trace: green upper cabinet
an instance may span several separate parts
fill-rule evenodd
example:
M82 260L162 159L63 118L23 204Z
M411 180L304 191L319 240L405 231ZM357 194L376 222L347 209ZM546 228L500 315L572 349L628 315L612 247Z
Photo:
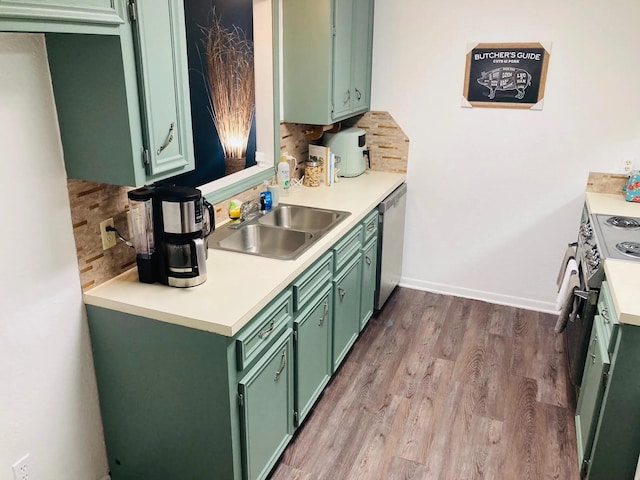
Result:
M52 81L68 177L118 185L138 186L193 170L194 164L183 5L180 0L164 0L152 3L147 1L132 2L128 17L116 36L47 33L46 40Z
M301 0L283 0L283 75L284 109L283 118L285 122L316 124L329 124L368 111L370 103L371 64L373 29L373 0L320 0L312 2Z
M374 9L373 0L353 0L354 6L353 32L352 53L352 107L354 111L359 111L368 110L370 105L371 75L372 64L373 22L373 11Z
M125 8L122 0L0 0L0 30L5 31L67 32L84 33L108 33L111 28L113 34L117 34L117 27L125 22L124 16Z
M153 1L137 1L134 28L140 85L144 141L145 139L145 160L149 175L155 179L169 173L174 176L176 171L192 170L193 164L193 146L187 64L185 22L182 2L171 0Z

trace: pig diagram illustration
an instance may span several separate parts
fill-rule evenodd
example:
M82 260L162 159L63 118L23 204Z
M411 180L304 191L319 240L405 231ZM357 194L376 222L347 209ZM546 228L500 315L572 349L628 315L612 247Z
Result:
M485 72L481 72L481 77L477 78L477 82L481 85L489 89L489 99L494 99L497 91L505 91L516 90L515 98L520 99L524 98L526 89L531 85L531 74L524 69L512 67L501 67Z

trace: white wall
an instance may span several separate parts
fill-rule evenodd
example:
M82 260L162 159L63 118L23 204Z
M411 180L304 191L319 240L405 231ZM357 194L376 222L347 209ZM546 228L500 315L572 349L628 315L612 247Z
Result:
M542 310L554 308L556 274L567 242L575 240L588 171L617 172L623 158L634 158L640 168L640 64L637 53L640 42L640 4L637 0L504 2L497 0L444 2L433 0L375 0L375 11L372 109L389 111L410 137L409 186L403 285ZM466 47L469 42L553 42L543 111L461 108Z
M0 33L0 161L0 209L2 274L0 278L0 479L12 479L11 465L26 453L30 453L29 465L31 478L39 480L90 480L102 478L108 473L86 318L81 293L62 154L43 37L36 35Z

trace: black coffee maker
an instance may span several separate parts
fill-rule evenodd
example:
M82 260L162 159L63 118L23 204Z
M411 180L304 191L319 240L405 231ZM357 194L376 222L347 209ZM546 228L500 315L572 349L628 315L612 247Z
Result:
M214 212L212 205L204 199L200 190L194 188L162 185L151 185L132 190L128 194L130 208L129 215L129 229L136 252L139 281L146 283L158 282L175 287L187 287L199 285L207 279L206 261L207 255L206 237L215 229Z

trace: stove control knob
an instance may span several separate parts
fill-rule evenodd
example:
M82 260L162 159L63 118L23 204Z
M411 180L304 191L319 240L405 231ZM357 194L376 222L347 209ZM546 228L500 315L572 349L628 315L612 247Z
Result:
M583 237L588 238L586 239L591 238L593 234L593 230L591 224L587 222L582 225L580 230Z

